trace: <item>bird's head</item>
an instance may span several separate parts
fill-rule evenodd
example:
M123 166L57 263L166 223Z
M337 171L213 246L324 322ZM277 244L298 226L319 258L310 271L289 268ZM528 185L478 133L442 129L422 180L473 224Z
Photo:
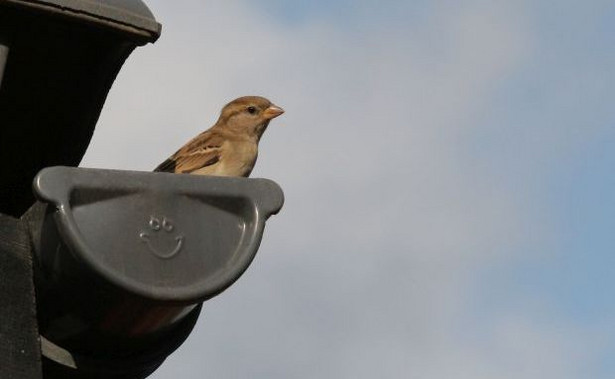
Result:
M283 109L275 105L265 98L257 96L246 96L235 99L223 107L216 126L242 133L247 133L255 136L259 140L270 122L269 121L285 112Z

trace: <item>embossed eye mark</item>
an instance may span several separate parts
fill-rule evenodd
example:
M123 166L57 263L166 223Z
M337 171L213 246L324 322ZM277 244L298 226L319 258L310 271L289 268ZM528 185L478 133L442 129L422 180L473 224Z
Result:
M149 225L152 230L157 231L160 229L160 220L153 216L150 216Z
M171 221L170 221L165 218L163 218L163 221L162 226L165 231L170 232L174 229L174 227Z

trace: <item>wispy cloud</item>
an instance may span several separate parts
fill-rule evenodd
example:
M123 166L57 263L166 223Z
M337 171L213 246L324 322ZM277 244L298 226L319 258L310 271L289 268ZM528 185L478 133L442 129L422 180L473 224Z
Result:
M498 94L536 56L535 27L525 2L445 1L422 7L418 18L410 5L395 5L395 16L370 23L365 12L352 23L336 23L336 17L316 17L294 24L278 21L267 6L276 2L182 2L182 7L163 1L150 1L151 8L164 25L163 36L156 45L137 49L118 77L85 160L85 166L149 170L189 138L214 122L220 107L234 96L263 93L288 111L270 127L261 145L262 151L253 176L267 176L279 182L287 194L283 212L270 220L259 256L243 278L224 294L206 304L199 326L187 344L164 365L154 377L385 378L572 378L587 357L573 347L579 335L571 325L556 331L534 317L549 310L518 309L512 314L489 313L495 319L477 323L477 279L488 265L520 255L530 242L536 250L550 241L548 220L526 205L528 193L494 177L492 167L481 161L480 134L502 125L485 125ZM540 225L528 226L528 220L541 220Z

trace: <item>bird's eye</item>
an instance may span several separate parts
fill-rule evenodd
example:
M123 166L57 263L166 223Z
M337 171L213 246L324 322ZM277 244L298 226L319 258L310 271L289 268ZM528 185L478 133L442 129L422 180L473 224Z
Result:
M256 112L256 108L253 106L249 106L247 109L247 111L251 114L255 114Z

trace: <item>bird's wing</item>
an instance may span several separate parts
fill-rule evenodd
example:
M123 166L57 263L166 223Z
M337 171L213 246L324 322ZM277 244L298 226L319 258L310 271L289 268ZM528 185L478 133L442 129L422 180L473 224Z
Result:
M221 150L219 146L207 146L189 153L180 155L175 158L175 173L190 173L201 168L215 164L220 160L221 154Z
M216 133L210 131L206 131L192 140L179 150L172 156L159 165L154 171L162 172L183 173L190 173L201 168L215 164L221 159L222 151L222 145L223 139Z

